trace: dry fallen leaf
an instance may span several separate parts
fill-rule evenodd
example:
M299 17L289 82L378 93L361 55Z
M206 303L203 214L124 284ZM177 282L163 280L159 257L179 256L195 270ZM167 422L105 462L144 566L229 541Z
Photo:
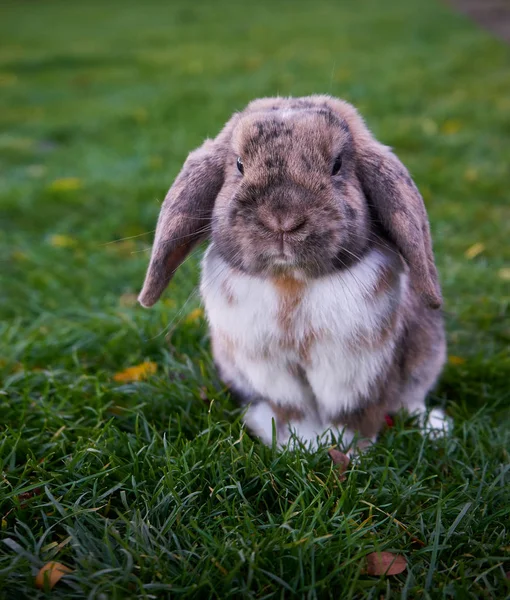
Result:
M391 575L396 575L402 573L407 567L407 560L401 555L394 554L390 552L374 552L366 556L367 562L365 573L372 576Z
M44 565L39 571L36 577L35 582L36 586L42 590L45 586L45 581L50 589L52 589L64 575L72 572L72 570L61 563L52 561Z
M466 360L465 358L453 355L450 355L448 358L448 362L453 365L458 366L463 364L467 361Z
M469 248L465 251L465 257L469 259L473 259L484 251L485 247L486 246L482 243L479 242L474 244Z
M335 465L343 465L347 466L350 462L349 457L340 451L334 448L331 448L328 452L332 460Z
M59 234L55 234L49 238L49 242L53 247L68 248L77 246L77 241L71 237L66 235Z
M18 495L18 498L20 502L20 508L22 509L26 508L27 504L27 501L33 498L41 493L41 489L38 487L34 489L26 492L24 492Z
M441 126L441 132L447 135L452 135L457 133L461 130L462 126L461 121L454 119L449 119L444 122Z
M203 317L204 313L203 309L199 308L195 308L197 309L192 310L187 316L184 321L186 323L192 323L196 321L197 321Z
M224 576L228 575L228 571L220 564L218 560L217 560L213 557L211 557L211 561L214 565Z
M73 191L81 189L82 185L82 181L78 178L74 177L68 177L66 178L62 178L56 179L49 184L48 190L54 192L64 192Z
M151 375L155 374L157 370L157 364L153 362L147 361L138 365L127 368L123 371L117 373L113 376L114 381L123 383L127 382L138 381L145 379Z
M346 479L345 472L349 466L350 460L348 456L340 451L334 448L333 448L328 451L328 453L333 462L337 467L337 473L340 481L344 481Z

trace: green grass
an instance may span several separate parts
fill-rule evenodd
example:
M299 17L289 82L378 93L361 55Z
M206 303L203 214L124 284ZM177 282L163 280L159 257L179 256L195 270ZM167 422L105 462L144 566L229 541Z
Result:
M47 560L57 560L74 569L51 593L53 598L205 597L230 598L505 598L510 592L505 572L510 570L509 300L510 218L508 178L510 121L509 49L439 3L416 0L205 2L40 2L4 3L0 13L0 207L1 213L0 374L0 596L7 599L46 596L34 587L34 574ZM340 483L325 448L314 454L275 452L251 438L241 425L241 414L222 387L213 368L204 321L187 317L196 306L197 258L187 262L158 306L148 312L131 303L142 282L159 204L188 151L255 96L324 93L341 96L358 106L379 138L394 148L413 174L428 204L444 291L450 355L454 356L433 396L456 419L453 437L433 442L422 438L413 423L398 420ZM377 578L363 574L363 558L375 549L404 553L410 568L400 576ZM112 375L147 359L158 364L157 373L144 382L117 383ZM471 260L464 253L477 242L484 249Z

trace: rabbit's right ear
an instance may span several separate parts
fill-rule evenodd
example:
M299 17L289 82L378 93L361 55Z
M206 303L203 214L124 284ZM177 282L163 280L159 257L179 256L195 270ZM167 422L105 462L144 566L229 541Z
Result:
M441 289L434 260L429 223L423 199L405 167L389 149L378 142L373 141L365 144L360 151L360 159L358 167L362 187L377 218L409 266L411 277L417 290L427 305L433 309L439 309L442 303Z
M143 287L138 299L142 306L149 307L156 303L172 278L176 270L195 245L208 235L215 200L224 183L224 164L226 149L225 130L214 140L206 140L202 146L190 153L179 174L167 194L160 211L150 260Z

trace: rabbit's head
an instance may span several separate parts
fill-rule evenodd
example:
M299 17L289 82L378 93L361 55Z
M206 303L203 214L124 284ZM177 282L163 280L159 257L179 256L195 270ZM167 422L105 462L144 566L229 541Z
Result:
M232 267L255 276L270 277L293 273L305 278L319 277L338 269L347 269L381 238L391 241L408 264L414 285L430 308L438 308L442 301L433 257L428 221L422 198L404 166L389 149L376 141L354 108L344 102L325 95L299 99L283 98L256 100L229 121L217 138L207 141L190 155L163 203L157 227L152 256L140 301L145 307L155 303L183 259L200 239L210 236L218 252Z

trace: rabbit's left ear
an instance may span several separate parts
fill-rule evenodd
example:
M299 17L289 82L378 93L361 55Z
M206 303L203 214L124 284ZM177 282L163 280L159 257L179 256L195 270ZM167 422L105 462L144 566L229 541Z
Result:
M411 278L416 289L430 308L437 309L442 305L442 296L433 254L429 223L423 199L405 167L388 148L372 139L358 150L357 171L366 197L377 218L390 238L395 244L409 266Z
M176 270L196 244L208 235L211 217L216 197L221 189L224 181L225 136L223 131L215 140L207 140L202 146L190 153L180 172L169 191L162 205L157 224L151 257L143 287L138 299L142 306L149 307L155 304L165 289Z

